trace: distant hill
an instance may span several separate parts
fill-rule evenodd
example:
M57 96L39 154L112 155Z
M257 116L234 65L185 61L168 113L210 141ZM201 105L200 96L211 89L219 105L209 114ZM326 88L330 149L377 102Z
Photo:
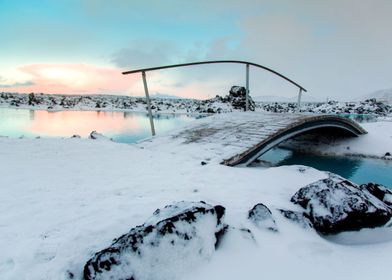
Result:
M373 98L377 99L379 101L384 101L390 104L392 104L392 88L390 89L385 89L376 91L365 95L360 98L360 100L368 99Z

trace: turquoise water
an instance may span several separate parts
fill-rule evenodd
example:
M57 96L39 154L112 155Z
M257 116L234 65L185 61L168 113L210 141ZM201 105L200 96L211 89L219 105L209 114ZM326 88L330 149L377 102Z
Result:
M39 110L0 108L0 136L17 137L63 137L70 137L75 134L85 138L94 130L101 133L117 142L126 143L134 143L140 140L151 136L149 119L146 113L124 112L81 111L67 111L49 112L45 110ZM154 116L154 122L157 135L173 129L199 117L182 114L158 114Z
M276 148L269 151L260 158L261 160L269 162L274 166L293 165L304 165L313 167L319 170L328 171L338 174L358 184L373 182L385 185L390 188L392 188L392 161L376 159L355 157L337 156L325 156L301 153L279 148Z

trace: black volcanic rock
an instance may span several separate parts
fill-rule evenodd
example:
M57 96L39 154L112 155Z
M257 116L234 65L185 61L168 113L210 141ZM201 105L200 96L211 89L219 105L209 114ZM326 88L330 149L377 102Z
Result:
M229 103L231 103L234 109L240 109L245 110L246 106L246 90L244 87L238 86L232 86L230 90L229 95L226 97ZM248 95L248 102L250 112L255 110L255 103L252 98Z
M248 213L248 219L257 227L263 229L267 229L274 232L278 231L277 228L276 223L269 208L263 204L261 203L257 203Z
M131 279L135 280L150 279L172 279L175 275L185 273L194 266L211 257L226 227L222 221L226 209L221 206L212 206L202 202L180 202L155 211L152 217L144 224L131 229L129 233L125 234L114 241L111 246L95 254L86 264L84 268L84 279Z
M383 202L388 206L391 208L392 206L392 191L384 186L379 184L369 183L365 184L360 185L360 188L368 192Z
M358 230L364 228L373 228L386 224L392 216L392 210L383 202L369 192L363 190L357 185L337 175L330 173L330 177L308 185L300 189L291 199L292 202L299 205L305 209L304 213L317 231L323 234L335 234L340 232Z

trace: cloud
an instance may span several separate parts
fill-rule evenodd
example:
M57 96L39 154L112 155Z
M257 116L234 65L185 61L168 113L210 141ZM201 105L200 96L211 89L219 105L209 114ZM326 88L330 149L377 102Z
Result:
M99 92L121 90L137 95L144 93L139 75L126 76L124 84L117 76L117 71L159 65L213 59L236 59L256 62L278 71L309 89L309 95L351 98L381 88L392 87L390 76L392 61L392 36L390 36L392 0L332 0L328 1L290 0L272 1L268 0L186 1L179 0L138 2L121 0L108 1L100 0L88 0L71 9L66 5L55 6L65 14L61 17L56 14L48 18L46 13L38 13L28 21L24 21L25 13L15 13L7 22L15 27L11 31L18 36L10 36L5 28L2 63L13 66L16 60L25 64L36 61L82 61L92 63L112 63L112 80L106 79L110 74L101 74L95 65L86 70L78 64L72 64L83 71L75 76L67 69L68 79L43 78L41 73L22 70L30 76L0 83L4 85L13 84L23 91L29 88L39 89L38 82L47 89L71 92ZM181 95L197 94L206 97L215 93L226 93L228 86L235 84L244 85L244 67L231 65L213 65L160 71L148 73L151 91L174 93ZM289 97L296 93L297 89L284 81L262 71L251 69L251 92L256 95L280 95ZM83 86L86 76L99 79ZM35 85L21 85L29 80ZM32 43L25 45L26 38Z
M171 63L173 59L177 57L179 51L173 43L169 43L164 41L152 40L145 40L133 42L131 46L123 48L116 52L112 56L111 63L112 63L119 67L124 68L142 68Z
M3 80L0 76L0 88L5 88L3 89L9 88L7 89L12 88L22 87L33 86L34 84L34 83L30 81L22 82L18 82L4 83L8 81Z
M127 77L121 74L120 70L116 68L100 67L83 64L32 64L19 67L19 71L30 77L30 81L26 83L17 83L4 87L0 86L0 90L10 90L18 92L40 92L66 94L98 94L103 93L108 94L112 93L125 94L133 83L137 82L138 77Z
M244 35L239 47L239 51L243 56L276 69L287 75L310 90L310 95L351 99L355 96L380 88L391 87L390 73L392 41L389 30L392 22L389 12L392 8L392 2L383 0L373 1L355 1L349 0L320 2L322 1L283 1L275 4L268 14L255 15L242 19L238 24Z

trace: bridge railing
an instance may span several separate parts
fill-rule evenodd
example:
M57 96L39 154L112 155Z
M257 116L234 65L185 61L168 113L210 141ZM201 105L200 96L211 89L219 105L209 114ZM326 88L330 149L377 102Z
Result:
M249 75L250 65L264 70L276 75L294 85L299 89L297 105L297 111L299 111L301 103L302 92L308 92L305 88L295 82L282 74L276 71L262 65L246 61L234 60L214 60L212 61L203 61L187 63L180 64L176 64L146 68L139 69L127 71L123 72L122 74L126 75L130 74L141 73L143 81L144 89L146 97L148 113L150 122L152 136L156 135L155 134L155 129L153 120L152 115L151 107L151 103L149 95L146 74L146 72L157 70L198 65L209 64L233 63L236 64L244 64L246 67L246 103L245 110L248 111L249 109Z

